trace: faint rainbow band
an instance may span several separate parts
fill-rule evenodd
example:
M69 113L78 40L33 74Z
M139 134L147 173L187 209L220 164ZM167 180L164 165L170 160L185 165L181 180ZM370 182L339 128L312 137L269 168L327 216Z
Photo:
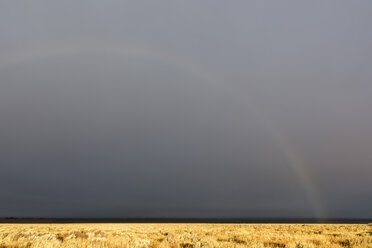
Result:
M169 65L174 66L206 82L222 88L225 94L229 94L236 102L242 105L255 115L256 119L268 132L277 142L281 150L285 155L288 161L288 164L296 176L304 191L316 218L321 219L326 219L326 212L318 192L317 187L306 168L301 155L289 140L258 108L238 90L225 83L217 73L196 61L190 60L165 51L161 51L145 46L138 45L138 43L116 42L108 40L92 39L75 39L72 41L54 41L41 44L34 44L28 47L23 47L4 55L0 56L0 68L18 65L22 63L52 58L58 56L86 52L112 53L124 55L137 58L142 58Z

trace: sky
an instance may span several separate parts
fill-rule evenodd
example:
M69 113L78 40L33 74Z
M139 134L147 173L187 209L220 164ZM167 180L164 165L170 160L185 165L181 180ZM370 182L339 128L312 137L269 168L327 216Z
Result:
M372 218L372 28L372 1L211 1L97 1L0 1L0 217L152 218Z

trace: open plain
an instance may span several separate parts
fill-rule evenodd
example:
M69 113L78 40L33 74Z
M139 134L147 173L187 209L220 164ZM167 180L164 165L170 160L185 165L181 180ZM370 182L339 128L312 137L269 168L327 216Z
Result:
M372 224L94 224L0 224L0 248L50 247L79 248L111 247L116 248L123 247L128 248L132 247L139 248L154 247L164 248L168 247L172 248L227 247L256 247L301 248L324 247L332 248L353 247L372 247Z

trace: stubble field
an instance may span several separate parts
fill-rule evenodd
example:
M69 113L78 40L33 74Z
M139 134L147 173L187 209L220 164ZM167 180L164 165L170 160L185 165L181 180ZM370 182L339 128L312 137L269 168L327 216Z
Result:
M168 247L172 248L227 247L279 247L300 248L323 247L335 248L346 247L372 247L372 224L366 224L0 224L0 248L11 248L36 247L40 248L49 247L77 248L100 247L126 248L133 247L139 248L154 247L164 248Z

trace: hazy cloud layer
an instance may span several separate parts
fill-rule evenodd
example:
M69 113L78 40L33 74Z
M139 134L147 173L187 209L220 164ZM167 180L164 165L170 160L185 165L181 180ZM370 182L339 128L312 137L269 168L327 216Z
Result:
M370 27L372 5L370 1L310 1L306 3L295 1L84 1L1 1L0 6L0 199L0 216L113 217L312 217L318 215L317 206L328 217L372 218L372 163L372 32Z

